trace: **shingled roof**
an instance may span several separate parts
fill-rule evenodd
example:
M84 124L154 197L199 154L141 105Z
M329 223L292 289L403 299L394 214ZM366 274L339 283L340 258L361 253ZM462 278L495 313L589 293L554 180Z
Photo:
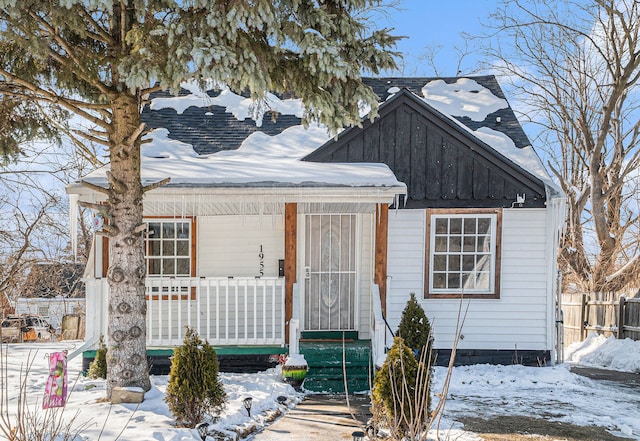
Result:
M222 106L203 102L202 106L192 106L179 113L174 109L170 108L153 109L147 104L143 110L142 119L148 129L167 128L170 138L192 145L195 151L201 155L216 153L222 150L236 150L248 136L255 132L262 132L270 136L277 135L287 128L301 124L301 118L294 115L266 113L259 126L250 118L240 120ZM512 108L508 105L490 114L484 121L475 121L466 116L450 115L472 130L484 127L499 131L511 138L518 149L528 146L530 142L517 120ZM433 81L442 80L449 84L455 83L460 78L454 77L442 78L430 77L412 78L393 77L389 78L365 78L364 81L380 98L383 103L395 90L405 88L421 98L423 86ZM506 99L494 76L474 76L469 78L490 91L498 98ZM151 99L172 97L168 92L158 92L152 95ZM206 93L211 99L220 95L220 90L211 90ZM188 90L182 89L178 96L186 96L190 94Z

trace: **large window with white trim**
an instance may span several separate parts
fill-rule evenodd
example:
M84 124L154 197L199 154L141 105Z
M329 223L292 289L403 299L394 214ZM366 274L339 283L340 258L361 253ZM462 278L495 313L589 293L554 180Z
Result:
M463 209L451 210L432 209L427 211L427 244L425 292L427 297L452 297L461 295L485 298L499 298L501 211L496 209L470 210Z
M191 219L157 219L147 221L146 251L145 256L147 264L147 274L152 277L156 276L161 277L191 276L192 258L191 234L192 224Z

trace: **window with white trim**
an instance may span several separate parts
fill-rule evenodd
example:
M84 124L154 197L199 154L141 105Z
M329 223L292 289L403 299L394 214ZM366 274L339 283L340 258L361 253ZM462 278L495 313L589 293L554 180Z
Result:
M178 276L191 276L191 263L192 259L191 252L191 220L179 219L159 219L157 220L147 220L146 252L145 257L147 264L147 276L173 277Z
M499 270L501 210L448 210L432 209L427 212L428 231L426 293L426 297L448 297L461 295L486 298L499 298Z

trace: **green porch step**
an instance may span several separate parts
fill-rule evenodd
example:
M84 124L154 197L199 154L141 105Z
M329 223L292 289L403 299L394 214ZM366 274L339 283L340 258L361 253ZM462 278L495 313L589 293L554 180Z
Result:
M370 340L356 340L354 341L338 341L300 341L300 351L310 367L303 386L307 391L318 392L343 393L345 390L344 373L346 369L347 387L350 393L370 390L371 362Z

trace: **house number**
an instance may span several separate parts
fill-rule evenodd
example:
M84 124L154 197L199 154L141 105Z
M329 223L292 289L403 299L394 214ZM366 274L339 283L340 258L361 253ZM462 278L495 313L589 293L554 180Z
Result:
M260 245L260 250L258 255L259 259L259 275L262 276L264 275L264 258L263 245Z

